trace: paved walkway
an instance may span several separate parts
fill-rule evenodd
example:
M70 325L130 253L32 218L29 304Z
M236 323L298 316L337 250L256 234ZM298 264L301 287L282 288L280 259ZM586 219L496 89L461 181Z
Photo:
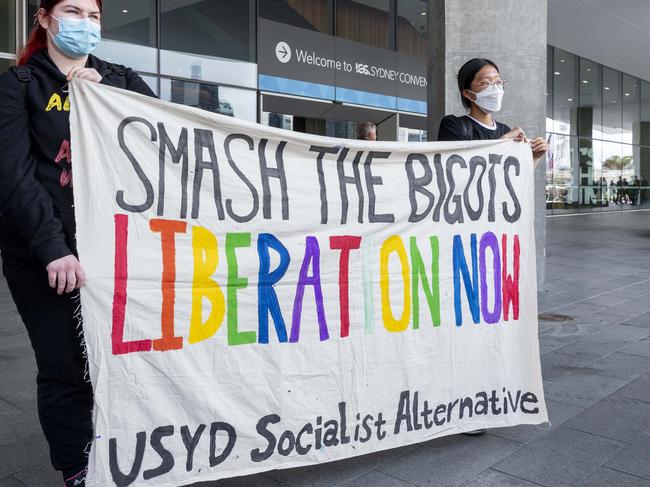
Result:
M569 323L540 322L540 341L545 389L552 425L549 431L530 426L493 430L481 437L452 436L404 448L324 465L272 472L256 476L206 484L200 486L239 487L311 486L382 487L433 486L459 485L475 487L484 486L650 486L650 211L548 218L547 274L548 291L540 294L540 311L571 315L575 319ZM0 487L60 487L59 477L49 467L46 447L35 412L34 359L25 333L3 283L0 287Z

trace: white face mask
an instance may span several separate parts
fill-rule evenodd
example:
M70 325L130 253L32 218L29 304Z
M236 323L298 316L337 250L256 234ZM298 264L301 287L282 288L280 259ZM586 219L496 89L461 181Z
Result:
M484 113L489 114L497 112L501 110L502 100L504 93L503 87L497 86L496 84L492 84L482 91L477 93L467 90L468 91L476 95L475 103Z

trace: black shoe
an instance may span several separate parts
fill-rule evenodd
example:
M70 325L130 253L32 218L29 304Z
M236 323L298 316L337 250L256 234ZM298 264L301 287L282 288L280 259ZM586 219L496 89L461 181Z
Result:
M479 429L473 431L465 432L461 433L464 435L473 436L477 436L484 435L487 431L487 429Z
M87 472L86 468L73 476L69 478L64 481L64 487L85 487L85 481Z

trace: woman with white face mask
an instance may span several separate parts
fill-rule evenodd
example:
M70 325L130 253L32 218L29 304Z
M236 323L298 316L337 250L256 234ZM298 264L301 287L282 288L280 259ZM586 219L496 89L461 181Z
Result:
M493 115L501 110L505 84L495 63L487 59L477 58L468 61L460 69L458 73L458 85L463 105L469 110L468 114L460 117L449 115L443 118L440 125L438 141L469 140L511 139L524 142L530 143L533 154L533 159L537 162L547 152L547 141L542 137L537 137L529 141L521 128L517 127L511 129L507 125L495 120Z
M0 226L0 248L4 273L14 301L28 332L38 367L37 386L39 419L50 448L51 461L54 468L62 472L65 486L80 487L84 485L88 446L93 439L92 411L93 407L93 390L85 375L86 360L82 348L81 318L79 312L79 288L84 283L85 273L76 253L73 187L73 156L70 151L70 107L68 83L75 78L154 96L145 82L131 69L104 61L90 54L101 38L101 0L41 0L30 39L18 58L18 66L0 75Z

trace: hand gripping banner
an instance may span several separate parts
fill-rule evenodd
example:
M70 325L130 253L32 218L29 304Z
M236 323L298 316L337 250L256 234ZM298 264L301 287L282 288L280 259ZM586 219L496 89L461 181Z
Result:
M95 399L95 439L90 454L88 486L173 486L342 459L477 429L547 422L537 336L533 169L530 146L510 141L439 143L373 142L328 138L280 130L75 79L71 89L71 123L78 252L89 279L81 294L84 332Z

